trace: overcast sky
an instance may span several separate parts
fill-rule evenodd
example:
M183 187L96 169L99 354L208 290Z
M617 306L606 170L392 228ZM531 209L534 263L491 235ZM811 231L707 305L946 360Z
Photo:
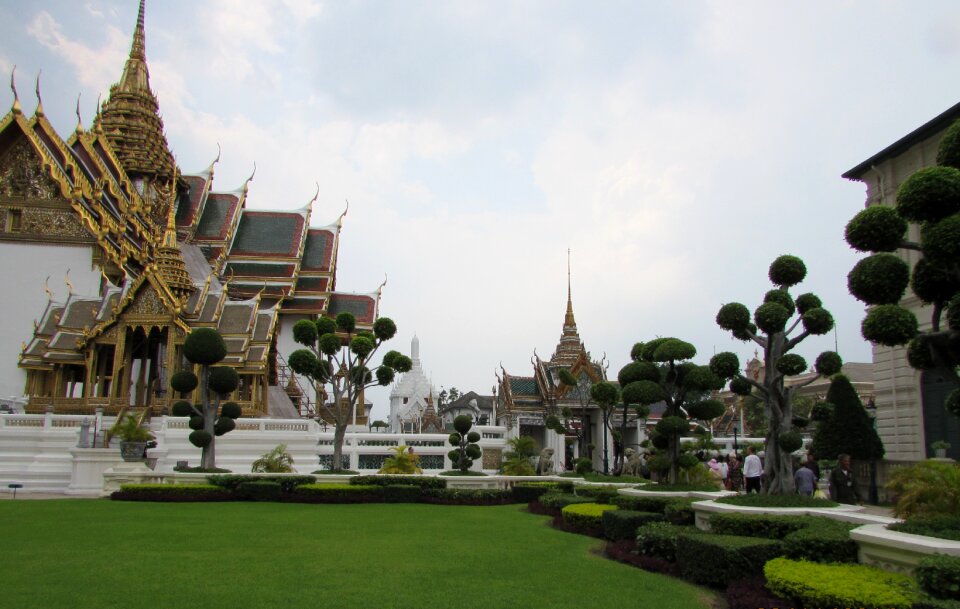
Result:
M730 2L629 2L210 0L148 0L146 12L148 66L172 150L186 172L204 169L223 147L214 188L232 191L257 167L247 206L258 209L295 209L306 203L321 184L313 224L333 222L350 199L340 244L337 286L341 291L371 292L388 276L380 310L400 327L392 347L408 353L414 331L420 338L422 364L436 385L488 394L501 363L511 374L530 374L533 351L549 359L561 334L567 291L567 248L572 251L573 304L581 337L595 358L606 354L612 378L628 360L631 344L658 336L675 336L695 343L701 364L715 351L732 350L747 358L754 347L729 338L713 321L720 304L739 300L753 310L769 287L767 265L783 252L798 255L807 262L808 278L797 290L817 292L838 321L837 333L803 342L797 351L810 360L836 342L845 361L870 361L870 349L858 332L864 308L846 291L846 274L858 258L843 242L843 226L864 204L865 188L839 175L960 101L960 2ZM137 0L1 1L0 6L0 73L17 66L18 88L26 112L33 113L33 81L40 70L44 108L63 138L73 132L78 94L84 125L91 124L97 100L121 74L136 20ZM386 391L374 392L375 417L386 418ZM4 88L0 100L9 109L13 94Z

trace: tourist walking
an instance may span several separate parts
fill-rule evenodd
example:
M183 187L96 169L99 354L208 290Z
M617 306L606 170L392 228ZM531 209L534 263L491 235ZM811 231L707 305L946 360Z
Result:
M763 467L760 458L756 454L756 448L751 445L748 449L748 455L745 460L744 465L743 474L745 481L745 491L748 493L753 492L760 493L761 489L761 478L763 471Z
M729 458L727 481L727 490L733 491L739 493L743 491L743 473L739 461L735 455L731 455Z
M816 489L817 481L815 474L805 462L794 474L795 481L798 494L809 497L812 496Z
M829 479L830 497L833 500L845 504L859 504L861 500L857 482L850 467L850 455L841 453L838 457L838 464L831 472Z

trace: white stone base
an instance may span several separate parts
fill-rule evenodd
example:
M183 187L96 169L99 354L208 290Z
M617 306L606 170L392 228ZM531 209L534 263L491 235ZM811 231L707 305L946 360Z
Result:
M960 557L960 541L956 541L911 534L888 530L883 525L873 524L860 527L851 531L851 538L859 544L859 561L889 571L904 573L912 575L917 564L924 558L933 554L943 554Z
M163 483L163 477L159 475L153 470L149 468L142 462L123 462L108 469L103 472L103 487L102 496L109 496L112 492L120 490L121 484L140 484Z
M70 483L64 493L68 495L97 497L103 495L104 485L103 473L110 469L123 464L119 451L115 448L74 448L69 451L72 456L72 471Z

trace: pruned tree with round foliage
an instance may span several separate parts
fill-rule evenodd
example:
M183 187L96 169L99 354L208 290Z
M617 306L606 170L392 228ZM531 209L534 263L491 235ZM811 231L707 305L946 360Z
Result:
M616 384L606 381L593 384L590 388L590 394L594 403L597 405L601 412L603 425L605 435L608 431L612 431L611 424L611 417L620 399L620 392L619 388ZM603 472L605 475L609 473L609 450L603 450Z
M227 366L214 366L225 358L227 352L225 342L218 332L211 328L196 328L186 337L182 351L188 361L199 367L199 377L191 370L182 370L171 375L170 384L172 389L182 395L191 393L199 387L200 403L196 404L186 400L177 401L172 408L172 415L190 417L189 426L192 430L188 438L192 444L202 449L201 468L216 469L215 439L235 429L235 420L241 416L242 411L237 403L229 401L220 403L239 386L239 377L235 369Z
M664 402L665 409L656 429L652 442L670 464L667 470L669 482L676 485L682 465L680 438L689 432L692 420L710 421L724 413L723 403L708 399L710 392L721 388L724 382L707 366L697 365L690 361L696 356L696 348L690 343L671 337L663 337L635 345L631 350L632 363L624 367L617 376L622 386L621 397L625 406L635 408L638 416L646 416L652 403Z
M337 315L335 319L328 316L300 320L293 327L294 340L305 347L290 354L288 364L295 374L308 380L314 388L318 402L318 415L334 425L334 449L332 467L336 472L342 469L342 450L346 431L363 390L376 385L386 386L392 383L397 372L408 372L412 366L411 358L396 351L389 351L383 357L380 364L371 368L371 363L382 344L395 336L397 329L392 319L383 317L376 320L371 331L357 330L355 316L345 312Z
M820 414L823 418L818 425L810 448L813 453L822 459L835 460L839 454L848 454L855 460L874 461L882 459L885 451L881 440L853 385L845 375L839 374L832 378L826 397L828 407Z
M858 262L848 275L849 292L870 307L861 327L863 337L878 346L907 346L907 360L917 370L935 370L954 383L955 388L943 405L953 414L960 416L960 270L960 121L956 121L947 131L940 143L935 166L920 169L905 180L898 189L895 206L873 205L860 212L846 225L845 237L852 249L871 254ZM919 331L919 321L913 312L899 304L908 286L921 301L930 307L930 330ZM896 250L914 251L922 255L912 268L901 256L893 254ZM907 239L909 223L920 225L920 242Z
M558 409L554 400L548 401L548 412L545 418L545 427L563 436L571 435L575 436L580 455L587 455L585 432L586 427L583 423L583 416L592 401L589 390L590 381L587 375L581 371L581 379L577 378L568 368L559 368L558 375L560 386L567 396L572 395L576 398L580 405L579 411L575 411L567 405Z
M476 459L480 458L482 452L479 443L481 436L478 432L470 431L473 425L473 419L468 415L458 415L453 422L455 431L450 434L448 441L455 448L448 453L454 468L459 469L464 473L468 471Z
M801 294L794 299L789 290L804 280L807 268L797 256L785 255L779 257L770 265L768 275L775 288L767 292L761 305L756 308L752 316L746 306L736 302L723 305L716 316L717 324L741 341L752 341L762 348L764 365L762 378L753 379L742 374L738 357L732 352L717 353L710 361L710 369L724 381L730 380L730 391L741 396L755 395L763 401L767 422L765 445L766 456L763 493L775 495L796 493L790 454L800 447L798 422L793 413L794 398L798 390L823 376L831 376L841 371L842 362L839 355L831 351L823 352L817 357L814 367L816 373L802 383L785 387L785 377L801 374L809 368L806 359L790 351L811 335L824 335L834 327L833 318L817 296L811 293Z

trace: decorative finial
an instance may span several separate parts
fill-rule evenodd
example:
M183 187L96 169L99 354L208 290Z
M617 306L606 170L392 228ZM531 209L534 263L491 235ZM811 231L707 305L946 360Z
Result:
M10 87L14 95L14 99L12 107L12 111L16 114L21 114L21 107L15 83L15 74L16 66L14 65L11 72Z
M65 283L68 288L68 294L72 296L74 292L74 287L72 283L69 278L70 269L68 268L65 275L65 280L64 278Z
M35 91L37 99L37 107L35 113L40 116L44 115L40 90L40 79L42 72L42 70L38 72L36 79Z
M383 288L387 285L388 277L386 273L385 272L385 277L383 282L380 285L377 290L378 294L382 291Z
M145 0L140 0L138 16L130 56L131 58L145 61L145 21L144 17L145 7Z
M52 301L54 296L52 292L49 287L49 281L50 277L48 276L47 276L44 282L44 290L48 297L48 301Z
M82 119L80 109L80 105L81 93L78 93L78 96L76 106L76 114L78 121L76 130L79 132L83 131Z

